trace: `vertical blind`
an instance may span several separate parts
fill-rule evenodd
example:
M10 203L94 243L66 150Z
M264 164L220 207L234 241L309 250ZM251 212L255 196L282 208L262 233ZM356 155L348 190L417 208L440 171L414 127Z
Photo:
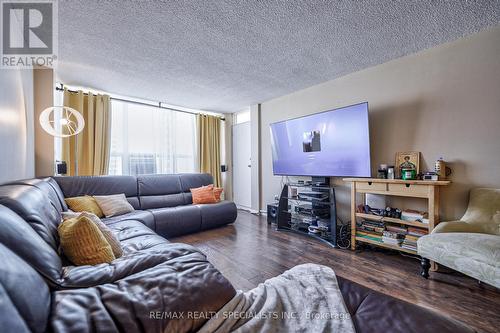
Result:
M143 174L197 172L196 156L197 149L196 130L196 118L194 114L165 110L153 107L112 100L111 105L111 147L110 152L109 175L136 175Z

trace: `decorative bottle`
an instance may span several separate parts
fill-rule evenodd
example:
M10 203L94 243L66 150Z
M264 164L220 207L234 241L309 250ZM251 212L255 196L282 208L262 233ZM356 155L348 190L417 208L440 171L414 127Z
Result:
M435 173L438 175L439 179L444 179L446 176L446 166L444 161L442 157L440 157L435 163Z

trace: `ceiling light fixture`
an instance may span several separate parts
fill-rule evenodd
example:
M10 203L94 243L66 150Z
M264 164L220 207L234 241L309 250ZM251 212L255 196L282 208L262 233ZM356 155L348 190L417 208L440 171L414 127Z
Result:
M82 131L85 125L84 117L76 110L72 108L64 106L54 106L44 109L40 115L39 120L41 127L49 134L55 137L59 137L64 138L76 135ZM60 112L60 114L56 113Z

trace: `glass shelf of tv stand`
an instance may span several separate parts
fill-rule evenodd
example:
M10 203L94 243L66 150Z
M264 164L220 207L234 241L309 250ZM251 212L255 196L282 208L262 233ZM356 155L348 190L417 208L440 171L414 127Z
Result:
M304 183L288 183L286 184L290 187L308 187L317 189L326 190L330 189L330 186L324 185L320 185Z
M319 204L327 206L330 206L334 204L334 203L328 201L324 201L317 199L318 200L312 199L307 199L296 197L289 197L287 196L282 198L289 200L293 200L303 202L307 202L315 204Z
M281 212L290 214L298 218L300 217L309 218L313 217L325 222L330 221L330 217L325 217L324 215L316 214L316 213L312 211L308 213L294 211L290 209L286 210L284 210Z
M281 227L281 231L282 230L288 231L312 237L321 241L328 243L330 246L335 247L336 247L333 242L331 238L331 236L327 237L323 237L317 234L312 233L305 230L295 229L289 226L285 226L287 227Z

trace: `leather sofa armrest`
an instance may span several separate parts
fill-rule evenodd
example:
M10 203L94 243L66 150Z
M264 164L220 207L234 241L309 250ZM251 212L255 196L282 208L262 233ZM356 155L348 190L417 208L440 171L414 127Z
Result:
M462 221L451 221L447 222L441 222L433 229L432 233L450 233L454 232L475 233L482 233L489 234L498 235L500 231L499 225L494 224L490 223L480 223L482 222L469 223Z

